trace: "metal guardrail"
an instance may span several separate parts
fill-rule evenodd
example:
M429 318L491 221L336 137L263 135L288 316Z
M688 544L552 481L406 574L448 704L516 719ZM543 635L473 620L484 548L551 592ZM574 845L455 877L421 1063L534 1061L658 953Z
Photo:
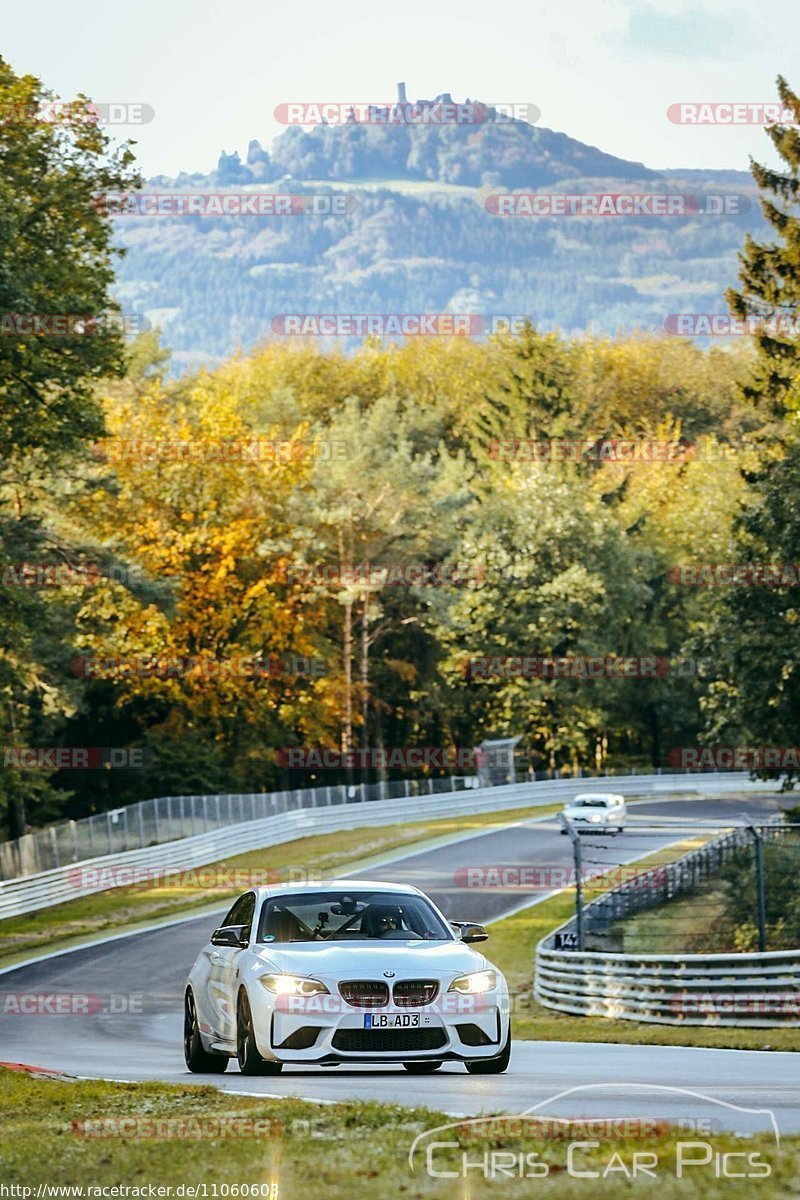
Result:
M630 955L566 952L538 949L534 996L539 1003L566 1013L660 1024L771 1027L778 1025L800 1026L800 950L742 954Z
M158 797L87 817L58 823L0 844L0 882L59 868L65 864L91 860L99 856L122 853L302 809L446 794L479 787L478 776L444 776L348 785L334 785L266 793L172 796ZM571 782L594 778L622 780L631 776L583 774ZM662 778L697 777L697 772L674 772ZM634 778L651 778L651 771L630 772ZM566 782L543 775L536 782Z
M101 855L125 852L301 809L452 792L473 786L472 777L457 776L345 786L337 785L263 793L173 796L160 797L79 819L59 823L0 844L0 880L8 880L60 867L64 864L90 860Z
M0 883L0 919L36 910L114 887L134 883L136 879L195 869L250 850L280 845L303 837L345 829L419 821L458 814L507 809L523 804L535 806L553 802L551 793L531 795L531 785L510 785L488 789L476 789L439 795L313 808L301 808L165 843L70 864L44 872Z
M555 949L556 934L575 930L574 918L546 936L537 946L534 997L540 1004L566 1013L665 1024L773 1027L777 1025L800 1026L800 949L758 953L697 954L629 954ZM616 921L683 895L717 872L743 846L753 844L747 829L732 831L673 862L642 873L603 894L584 908L584 933L606 931ZM781 830L776 821L774 834Z
M394 824L521 807L533 807L562 802L587 787L584 779L513 784L481 789L472 788L443 794L301 808L155 845L68 863L56 868L0 883L0 920L133 882L133 871L164 872L197 868L249 850L278 845L303 837L342 829ZM697 775L662 775L619 777L593 782L592 790L607 790L632 795L654 795L679 792L710 794L735 790L763 790L774 786L750 780L746 773ZM216 797L206 797L213 811Z

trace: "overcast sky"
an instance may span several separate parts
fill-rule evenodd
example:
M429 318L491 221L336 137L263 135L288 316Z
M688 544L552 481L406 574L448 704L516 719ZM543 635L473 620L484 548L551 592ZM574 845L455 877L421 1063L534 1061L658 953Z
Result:
M450 91L456 101L469 96L496 103L534 103L542 112L540 124L651 167L747 168L749 155L768 157L766 137L757 125L689 127L668 121L666 109L677 102L773 101L778 72L800 91L800 3L796 0L772 0L748 7L709 1L555 0L407 0L403 3L248 0L145 0L64 4L62 0L33 0L4 6L0 52L17 71L37 74L64 99L81 90L98 102L141 102L155 109L155 118L142 128L121 131L138 139L137 153L145 175L212 168L221 149L245 153L250 138L269 144L281 128L272 116L276 105L290 101L390 101L398 80L406 80L410 99Z

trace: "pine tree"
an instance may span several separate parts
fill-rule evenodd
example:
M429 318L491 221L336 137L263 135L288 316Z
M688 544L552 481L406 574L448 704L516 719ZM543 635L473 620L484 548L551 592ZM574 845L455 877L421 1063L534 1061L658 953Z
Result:
M758 325L755 335L758 357L753 379L743 390L751 400L766 402L776 415L800 409L800 338L791 335L791 328L800 317L800 218L791 211L800 201L800 130L797 126L779 123L767 127L766 133L787 169L775 170L751 160L751 172L762 194L761 204L764 215L776 234L774 242L758 242L748 234L740 261L741 290L729 289L725 296L732 313L739 318L756 318ZM800 100L782 76L778 76L777 87L784 108L800 126Z

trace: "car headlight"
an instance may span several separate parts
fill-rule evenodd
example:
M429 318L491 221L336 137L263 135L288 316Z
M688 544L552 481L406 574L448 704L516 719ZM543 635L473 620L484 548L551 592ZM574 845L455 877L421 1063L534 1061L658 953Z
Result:
M593 814L589 816L589 821L593 823L599 823L603 821L604 817L600 814Z
M457 977L450 985L447 991L454 991L464 994L474 994L486 992L495 989L497 982L496 972L489 970L484 970Z
M260 976L260 983L269 991L277 995L311 996L321 994L329 994L329 989L321 981L314 979L281 974Z

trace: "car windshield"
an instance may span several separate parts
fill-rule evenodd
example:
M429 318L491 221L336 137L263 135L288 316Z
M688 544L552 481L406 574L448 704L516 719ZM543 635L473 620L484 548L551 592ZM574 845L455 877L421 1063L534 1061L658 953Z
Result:
M604 798L598 798L588 797L590 798L579 799L573 802L573 807L597 807L604 808L609 806L610 802Z
M257 941L264 943L285 943L319 941L410 940L451 940L455 935L424 897L399 893L360 890L335 892L305 892L272 898L266 901L262 908Z

